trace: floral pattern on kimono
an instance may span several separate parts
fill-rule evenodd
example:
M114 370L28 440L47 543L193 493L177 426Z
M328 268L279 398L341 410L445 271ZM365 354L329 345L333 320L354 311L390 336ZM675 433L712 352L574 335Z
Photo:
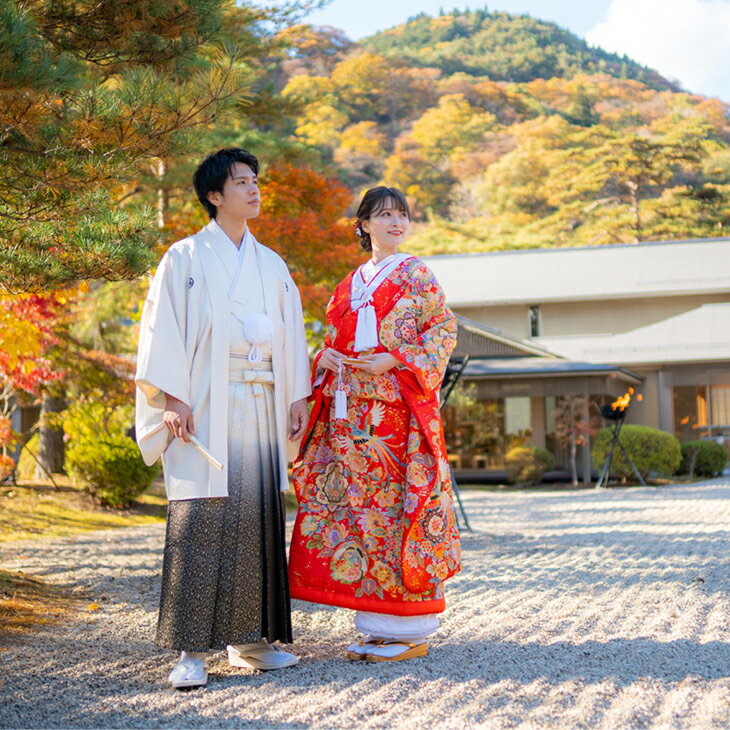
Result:
M427 266L414 257L402 262L375 291L372 302L376 312L380 345L372 352L391 352L401 365L375 377L355 368L343 368L342 384L347 396L347 419L334 419L334 395L338 380L329 370L315 391L313 410L293 474L299 506L291 547L289 571L292 597L333 605L407 616L444 611L443 581L460 569L460 548L453 504L453 494L438 403L438 394L445 368L456 341L456 319L445 304L443 292ZM325 344L352 357L357 314L350 310L351 273L337 288L327 310L328 331Z

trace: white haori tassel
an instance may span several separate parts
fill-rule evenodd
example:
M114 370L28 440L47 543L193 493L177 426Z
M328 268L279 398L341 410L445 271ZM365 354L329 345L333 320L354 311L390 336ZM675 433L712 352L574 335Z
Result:
M379 345L376 314L374 307L369 302L357 309L357 318L355 338L354 351L359 352L365 351L376 347Z
M334 417L336 419L347 419L347 399L342 380L342 366L341 362L338 362L338 372L337 389L335 390Z
M260 346L271 342L273 338L274 329L273 324L269 316L263 313L255 313L245 317L242 322L244 332L244 336L251 346L248 355L248 360L252 363L259 363L263 358L263 353Z

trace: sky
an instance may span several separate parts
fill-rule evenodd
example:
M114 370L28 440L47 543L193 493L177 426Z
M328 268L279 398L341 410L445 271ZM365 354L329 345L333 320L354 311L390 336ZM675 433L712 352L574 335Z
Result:
M636 61L656 69L666 77L678 82L688 91L719 97L730 103L730 0L496 0L486 3L490 10L529 14L535 17L552 21L572 31L592 44L617 53L625 53ZM330 25L342 29L353 41L399 24L420 12L436 15L440 10L484 8L485 2L430 0L333 0L324 9L311 13L305 21L318 25Z

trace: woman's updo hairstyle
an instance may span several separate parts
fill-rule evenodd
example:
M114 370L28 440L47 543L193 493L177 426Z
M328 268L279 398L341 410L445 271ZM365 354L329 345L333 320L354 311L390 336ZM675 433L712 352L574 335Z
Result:
M360 239L361 248L367 252L372 251L372 243L369 234L362 228L362 221L367 220L388 207L394 207L407 215L410 221L410 210L405 196L399 189L385 186L378 186L368 190L363 197L356 214L355 233Z

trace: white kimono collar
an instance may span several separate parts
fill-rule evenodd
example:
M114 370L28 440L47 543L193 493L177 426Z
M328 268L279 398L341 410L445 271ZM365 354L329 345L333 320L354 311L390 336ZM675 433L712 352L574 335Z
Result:
M412 258L412 254L396 253L376 264L370 260L359 267L352 278L351 291L351 310L355 311L371 300L375 292L397 266L407 259Z
M378 264L369 261L359 267L352 278L350 296L350 310L357 313L355 340L353 348L355 352L362 352L377 347L379 343L377 317L372 302L373 295L379 287L402 262L413 257L409 254L396 253L388 257Z
M263 285L257 251L259 244L248 228L238 248L234 244L217 222L213 219L205 228L214 236L214 242L212 247L228 273L228 284L227 295L233 311L242 317L244 312L257 289L262 291L260 299L264 300Z

